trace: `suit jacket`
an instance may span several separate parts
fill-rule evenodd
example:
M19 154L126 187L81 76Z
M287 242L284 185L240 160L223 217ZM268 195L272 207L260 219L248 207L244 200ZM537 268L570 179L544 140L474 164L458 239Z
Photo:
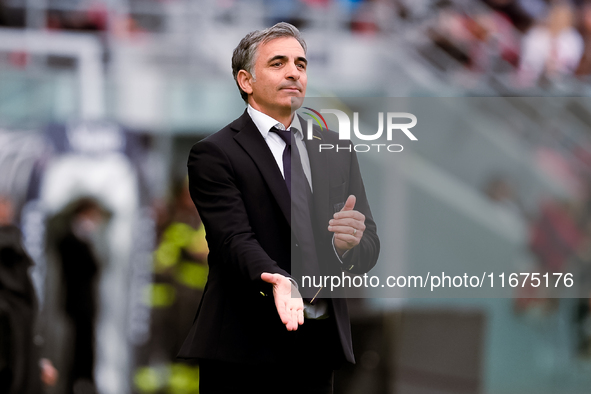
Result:
M298 242L291 230L290 199L288 190L279 168L259 130L246 111L241 117L193 146L188 159L189 185L191 195L204 224L210 252L208 257L209 277L193 324L179 354L180 358L202 358L243 363L268 363L285 359L285 350L297 345L298 331L288 332L278 317L273 298L271 285L261 280L261 274L265 272L282 274L289 277L292 264L298 264ZM314 208L313 221L318 256L323 274L341 276L343 268L354 274L366 273L375 265L379 252L379 241L366 196L355 152L344 150L319 152L319 143L350 145L350 141L339 141L337 133L317 128L314 132L314 139L305 141L309 156L312 176ZM354 208L364 214L366 229L360 244L347 253L344 266L339 262L332 245L332 233L327 230L328 222L352 193L358 198ZM331 355L331 361L337 364L345 360L354 363L349 318L346 299L328 299L332 324L331 334L339 345L336 354ZM309 354L310 362L318 361L319 354Z

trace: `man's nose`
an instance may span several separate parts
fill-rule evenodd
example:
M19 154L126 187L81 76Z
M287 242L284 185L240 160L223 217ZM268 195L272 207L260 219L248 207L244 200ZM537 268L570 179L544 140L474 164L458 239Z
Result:
M297 65L294 63L289 63L288 67L286 69L286 76L285 74L286 79L288 79L299 80L300 76L300 72Z

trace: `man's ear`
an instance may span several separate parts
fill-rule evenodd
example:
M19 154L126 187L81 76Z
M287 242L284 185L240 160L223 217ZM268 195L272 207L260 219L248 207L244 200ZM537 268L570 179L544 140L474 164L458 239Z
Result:
M252 94L253 89L252 88L252 83L253 79L251 74L245 70L244 71L243 69L238 71L237 77L237 81L242 90L248 94Z

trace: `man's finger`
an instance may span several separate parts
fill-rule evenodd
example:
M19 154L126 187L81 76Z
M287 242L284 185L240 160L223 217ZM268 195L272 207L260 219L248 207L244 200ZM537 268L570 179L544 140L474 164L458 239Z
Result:
M337 220L338 219L350 218L353 219L363 222L365 221L365 215L364 215L360 212L355 210L351 210L349 211L341 211L337 212L333 215L333 219Z
M359 243L359 239L353 235L341 233L335 233L335 240L343 241L344 242L350 245L356 245Z
M337 236L341 235L344 235L352 237L352 239L361 239L363 235L363 231L359 230L355 232L353 228L347 227L329 227L329 231L333 232L335 236L338 239L342 239Z
M278 279L275 274L266 273L262 273L261 275L261 279L266 282L268 283L275 284L278 282Z
M345 205L344 206L341 211L348 211L353 210L356 202L356 198L354 195L350 195L346 201Z
M338 233L353 235L354 231L351 227L347 226L330 226L329 225L328 230L336 234L340 234Z
M282 304L276 304L276 307L278 311L279 316L283 324L287 324L289 320L285 304L281 305Z
M286 327L288 331L292 331L294 330L294 326L293 315L291 311L287 311L288 318L288 322L286 325Z
M289 303L284 303L277 308L282 311L281 312L281 319L283 323L288 331L292 331L296 329L297 327L297 319L294 319L293 311L291 307L290 308Z
M295 331L298 327L298 320L297 311L294 309L292 309L292 323Z
M336 227L347 227L356 228L359 230L365 230L365 225L364 223L354 219L350 219L348 218L346 219L331 219L329 222L329 226Z

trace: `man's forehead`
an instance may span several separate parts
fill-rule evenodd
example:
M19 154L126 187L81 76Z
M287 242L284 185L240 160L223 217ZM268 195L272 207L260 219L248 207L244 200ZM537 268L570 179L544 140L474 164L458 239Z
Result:
M271 56L280 55L288 55L292 52L298 52L294 55L299 56L305 56L305 53L300 43L293 37L278 37L262 43L259 47L259 52L264 53Z

